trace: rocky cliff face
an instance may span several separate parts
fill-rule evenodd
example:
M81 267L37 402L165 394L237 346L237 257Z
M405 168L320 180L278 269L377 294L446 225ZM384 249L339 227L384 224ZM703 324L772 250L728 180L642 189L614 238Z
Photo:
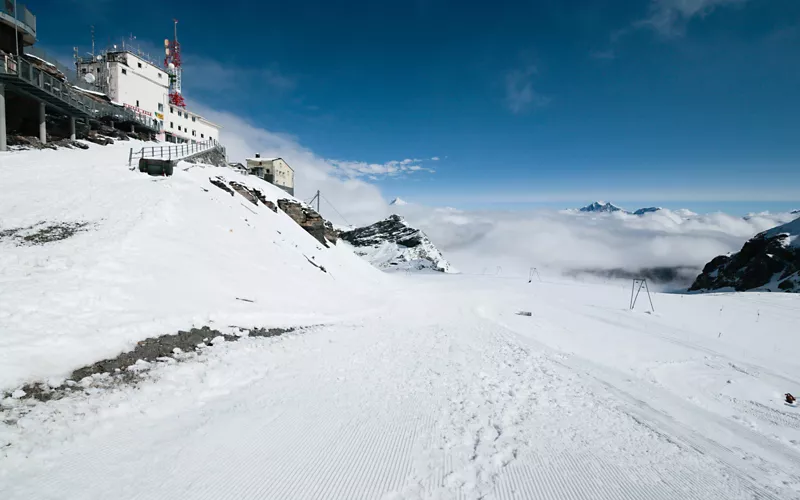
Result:
M326 247L329 247L328 242L336 244L339 236L332 224L323 218L314 210L298 202L287 199L278 199L278 207L282 210L294 220L310 234Z
M403 218L397 215L393 215L388 218L371 225L340 233L340 237L355 247L355 252L377 267L383 269L421 270L429 269L441 272L453 272L452 267L444 258L441 253L421 231L408 225Z
M689 291L706 291L724 288L732 288L737 291L743 291L755 289L774 291L800 292L800 218L759 234L747 242L738 253L726 256L718 256L708 263L692 285Z

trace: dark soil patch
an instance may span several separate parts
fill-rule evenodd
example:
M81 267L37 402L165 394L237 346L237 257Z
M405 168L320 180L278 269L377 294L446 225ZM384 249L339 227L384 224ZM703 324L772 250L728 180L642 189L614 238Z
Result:
M188 331L180 331L176 334L169 334L140 341L132 351L122 353L114 358L103 360L73 371L66 383L54 389L42 382L28 384L20 388L26 394L19 399L34 399L44 402L53 399L59 399L73 392L84 390L77 382L87 377L99 374L109 374L113 379L108 383L126 383L135 384L139 379L138 372L127 369L136 364L139 360L153 362L167 358L177 361L185 359L179 355L185 352L199 351L216 337L222 337L227 341L234 341L248 337L273 337L296 330L292 328L263 328L241 329L242 336L225 334L206 326L198 329L194 328ZM2 395L10 398L11 392Z
M61 223L49 225L39 228L33 233L22 236L22 244L27 245L39 245L67 239L79 232L84 231L88 224L87 222L78 222L74 223Z
M71 222L51 223L43 222L32 226L0 230L0 241L8 239L13 241L20 246L27 246L42 245L67 239L82 231L86 231L89 224L88 222Z

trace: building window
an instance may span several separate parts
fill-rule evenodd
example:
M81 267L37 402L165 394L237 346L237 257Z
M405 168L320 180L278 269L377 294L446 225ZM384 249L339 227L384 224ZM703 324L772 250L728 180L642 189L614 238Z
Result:
M142 68L142 64L140 63L138 63L138 68Z
M174 128L174 123L172 122L170 122L170 128Z
M196 136L196 131L194 130L192 130L192 136Z
M196 121L196 117L194 115L193 117L192 115L191 119L194 123Z
M179 117L182 117L183 116L181 111L179 109L178 113L177 113Z
M127 71L124 67L122 70L122 74L125 75L127 74Z
M86 74L87 72L86 68L82 68L81 71L82 74Z
M178 127L178 131L181 131L182 129L180 125Z
M163 112L163 103L158 103L158 111Z
M201 133L201 138L204 138L204 134Z
M139 107L140 106L139 101L140 100L136 100L136 107Z
M158 78L162 78L162 74L161 73L157 73Z

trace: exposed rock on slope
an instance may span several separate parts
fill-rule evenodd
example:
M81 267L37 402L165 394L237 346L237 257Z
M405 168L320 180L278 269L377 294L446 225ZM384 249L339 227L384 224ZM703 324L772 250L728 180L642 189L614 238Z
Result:
M738 291L757 289L776 291L800 292L800 218L793 221L758 234L746 243L739 252L728 256L718 256L707 264L690 289L690 291L704 291L725 288L732 288Z
M336 243L338 239L338 233L330 222L321 217L316 211L298 202L287 199L278 199L278 206L282 210L309 233L325 246L328 247L328 242Z
M647 207L645 208L641 208L633 212L633 215L643 215L647 213L650 213L659 211L662 209L659 207Z
M377 267L383 269L411 269L415 270L430 269L442 272L452 272L451 266L444 258L441 253L421 231L408 225L403 218L397 215L393 215L386 219L368 226L341 233L340 237L355 247L355 252Z

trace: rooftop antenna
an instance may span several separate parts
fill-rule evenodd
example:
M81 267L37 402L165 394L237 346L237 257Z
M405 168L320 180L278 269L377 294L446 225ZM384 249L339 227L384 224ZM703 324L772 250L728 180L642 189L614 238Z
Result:
M95 28L93 24L91 27L91 31L92 51L92 57L94 60L95 54Z
M165 47L165 56L164 65L169 78L170 87L169 90L169 102L173 105L185 108L186 104L184 99L181 94L181 72L182 74L181 63L180 44L177 38L177 19L173 19L174 23L174 37L172 41L165 39L164 43Z

